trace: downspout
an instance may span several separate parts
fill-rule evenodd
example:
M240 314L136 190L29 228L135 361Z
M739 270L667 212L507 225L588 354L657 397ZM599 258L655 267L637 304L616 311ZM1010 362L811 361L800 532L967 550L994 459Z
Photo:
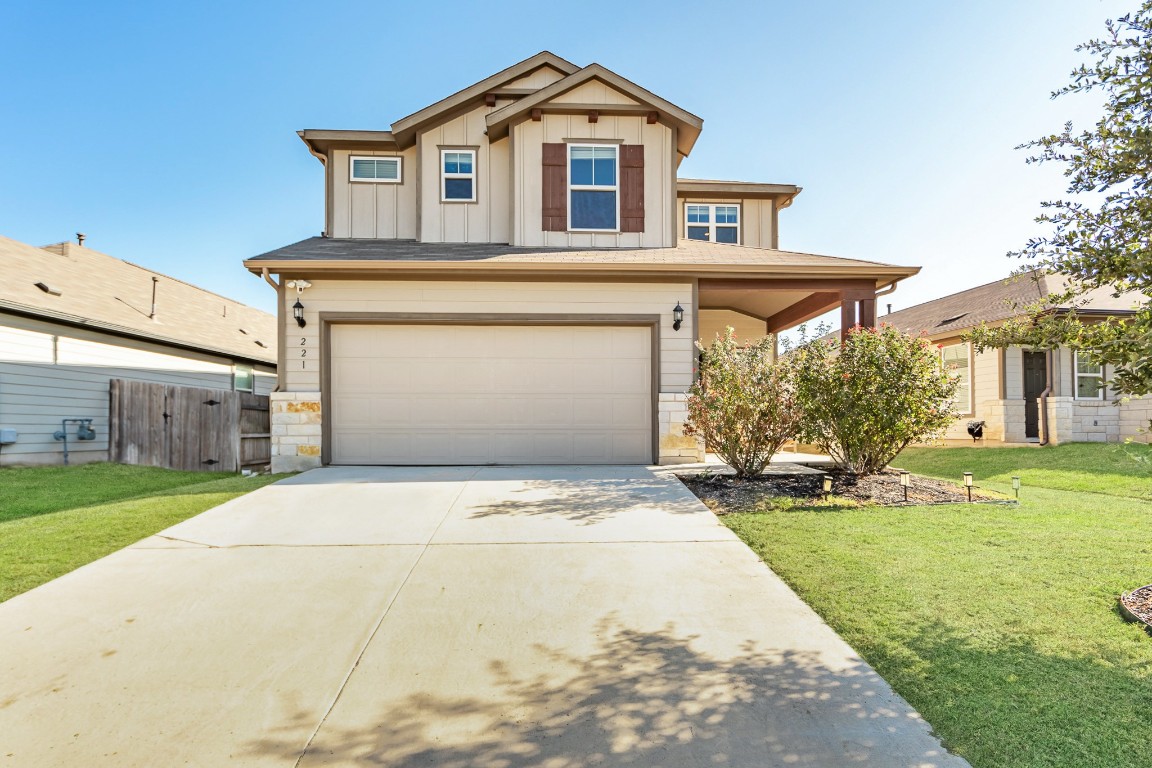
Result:
M874 296L879 297L891 294L895 291L898 285L904 278L897 278L885 288L876 292Z
M1053 369L1053 365L1052 350L1046 350L1046 387L1040 394L1039 398L1040 402L1039 409L1041 432L1040 446L1046 446L1049 442L1048 397L1052 391Z
M283 295L280 284L272 278L267 267L261 269L261 275L266 282L276 290L277 296L277 338L278 342L277 355L277 384L273 391L282 392L280 364L286 360L285 347L285 319Z
M266 282L276 290L279 290L280 286L270 275L268 268L264 267L262 270L261 275Z

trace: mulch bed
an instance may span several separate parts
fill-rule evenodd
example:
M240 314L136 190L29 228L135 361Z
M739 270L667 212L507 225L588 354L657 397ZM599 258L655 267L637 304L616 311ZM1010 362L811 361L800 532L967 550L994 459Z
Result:
M681 481L698 497L718 515L747 510L757 506L760 501L775 497L788 497L804 501L820 501L823 497L823 474L769 475L741 480L733 476L703 474L680 476ZM880 474L862 477L838 471L829 472L833 477L832 496L850 500L862 505L905 506L903 490L899 483L899 471L890 469ZM912 475L907 505L968 502L966 488L953 483ZM1006 497L973 487L972 501L1003 501Z
M1120 601L1130 618L1144 624L1146 628L1152 630L1152 584L1132 591L1121 596Z

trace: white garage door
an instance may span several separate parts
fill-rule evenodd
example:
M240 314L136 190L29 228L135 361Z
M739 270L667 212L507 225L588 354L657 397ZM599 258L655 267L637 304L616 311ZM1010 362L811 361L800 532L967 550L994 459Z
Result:
M336 325L332 326L330 397L331 462L337 464L479 464L650 463L652 459L651 330L643 327L557 326Z

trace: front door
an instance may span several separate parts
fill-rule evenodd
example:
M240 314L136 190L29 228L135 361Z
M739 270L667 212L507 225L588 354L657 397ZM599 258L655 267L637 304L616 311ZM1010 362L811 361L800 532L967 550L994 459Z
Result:
M1047 386L1046 375L1046 352L1023 351L1023 366L1025 409L1025 432L1026 438L1039 438L1039 409L1037 399Z

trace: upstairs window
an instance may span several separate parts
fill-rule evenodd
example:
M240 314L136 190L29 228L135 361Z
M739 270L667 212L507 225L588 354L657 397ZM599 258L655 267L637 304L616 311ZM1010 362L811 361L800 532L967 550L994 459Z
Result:
M397 183L402 182L402 158L396 157L355 157L351 158L350 173L350 180L356 182Z
M740 205L700 204L687 204L686 209L686 238L694 240L732 244L739 244L739 225Z
M944 369L955 379L959 382L957 389L953 397L953 403L961 415L971 415L973 411L972 402L970 354L969 345L967 343L941 347L941 356Z
M618 173L619 147L614 145L585 145L571 144L569 148L569 229L589 231L619 231L619 204Z
M1087 400L1103 400L1105 396L1105 372L1103 364L1092 362L1087 354L1074 352L1075 372L1075 398Z
M441 150L441 200L445 202L476 202L475 155L475 150L453 150Z

